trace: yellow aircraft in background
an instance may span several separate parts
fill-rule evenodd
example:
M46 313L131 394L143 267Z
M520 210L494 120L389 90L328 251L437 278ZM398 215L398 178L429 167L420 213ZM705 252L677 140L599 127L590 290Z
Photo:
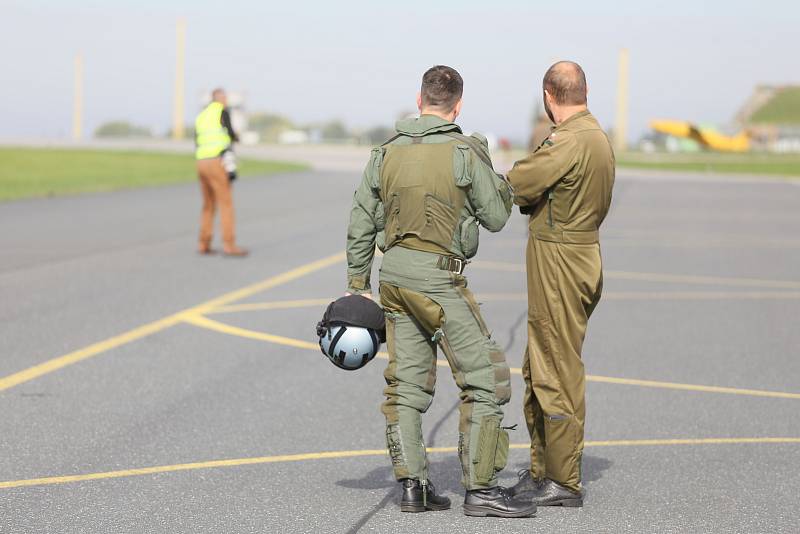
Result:
M679 138L693 139L703 147L708 149L725 152L747 152L750 148L750 138L747 132L743 131L733 136L723 134L712 128L698 127L686 121L663 120L655 120L650 122L650 127L657 132Z

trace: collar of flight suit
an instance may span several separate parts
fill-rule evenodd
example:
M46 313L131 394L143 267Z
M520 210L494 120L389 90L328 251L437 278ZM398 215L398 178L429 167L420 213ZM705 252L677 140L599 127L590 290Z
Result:
M426 114L416 118L405 119L398 121L395 126L397 132L401 134L414 137L423 136L435 133L454 131L462 134L462 132L459 126L434 115L430 115Z
M560 124L556 126L551 127L551 132L559 131L567 128L570 124L578 119L591 115L590 111L588 109L578 112L572 115L565 120Z

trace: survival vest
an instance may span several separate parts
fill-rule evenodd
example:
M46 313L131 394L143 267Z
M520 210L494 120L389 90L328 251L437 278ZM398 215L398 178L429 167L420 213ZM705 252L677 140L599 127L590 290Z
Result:
M454 141L439 143L422 143L422 137L411 137L412 144L395 145L390 143L403 134L398 134L383 145L385 149L381 169L381 188L385 219L385 251L402 241L404 247L444 254L452 254L451 247L456 232L463 232L461 221L462 210L466 207L470 215L474 215L463 188L457 186L453 168L454 151L457 145L467 145L486 163L491 167L491 162L474 140L466 136L452 132L437 133L451 137ZM465 256L470 257L474 254L473 250ZM477 235L477 226L472 229Z

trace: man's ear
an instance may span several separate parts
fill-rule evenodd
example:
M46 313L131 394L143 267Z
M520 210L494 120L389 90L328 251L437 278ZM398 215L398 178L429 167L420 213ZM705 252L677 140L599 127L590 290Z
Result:
M462 110L463 99L459 99L456 103L453 109L453 122L460 114L461 108Z
M416 98L417 104L419 111L422 111L422 101L421 94L422 93L418 92Z

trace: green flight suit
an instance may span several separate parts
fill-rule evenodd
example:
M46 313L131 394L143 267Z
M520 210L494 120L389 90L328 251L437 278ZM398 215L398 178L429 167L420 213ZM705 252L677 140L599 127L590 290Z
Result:
M476 253L478 242L478 224L496 233L506 224L512 205L509 185L487 165L488 151L484 137L463 137L458 126L433 115L397 122L398 135L384 145L374 149L353 202L347 239L348 291L356 293L370 292L370 274L376 243L384 252L380 270L380 297L386 313L388 364L384 374L387 385L382 410L385 416L387 444L396 478L428 481L428 465L420 420L431 404L435 390L437 347L443 350L460 391L459 456L462 467L462 481L467 490L497 486L496 474L505 466L508 452L508 433L501 426L503 415L501 406L510 400L510 372L502 351L492 339L462 271L462 262Z
M553 129L549 137L530 155L516 163L508 176L514 190L514 201L530 218L526 256L528 297L528 343L523 364L523 374L526 390L523 402L526 421L531 438L531 473L534 479L549 478L576 492L581 488L581 457L583 449L585 414L585 373L581 352L589 317L600 299L602 287L602 265L598 230L609 209L615 173L614 154L607 137L594 117L586 110L572 116Z

